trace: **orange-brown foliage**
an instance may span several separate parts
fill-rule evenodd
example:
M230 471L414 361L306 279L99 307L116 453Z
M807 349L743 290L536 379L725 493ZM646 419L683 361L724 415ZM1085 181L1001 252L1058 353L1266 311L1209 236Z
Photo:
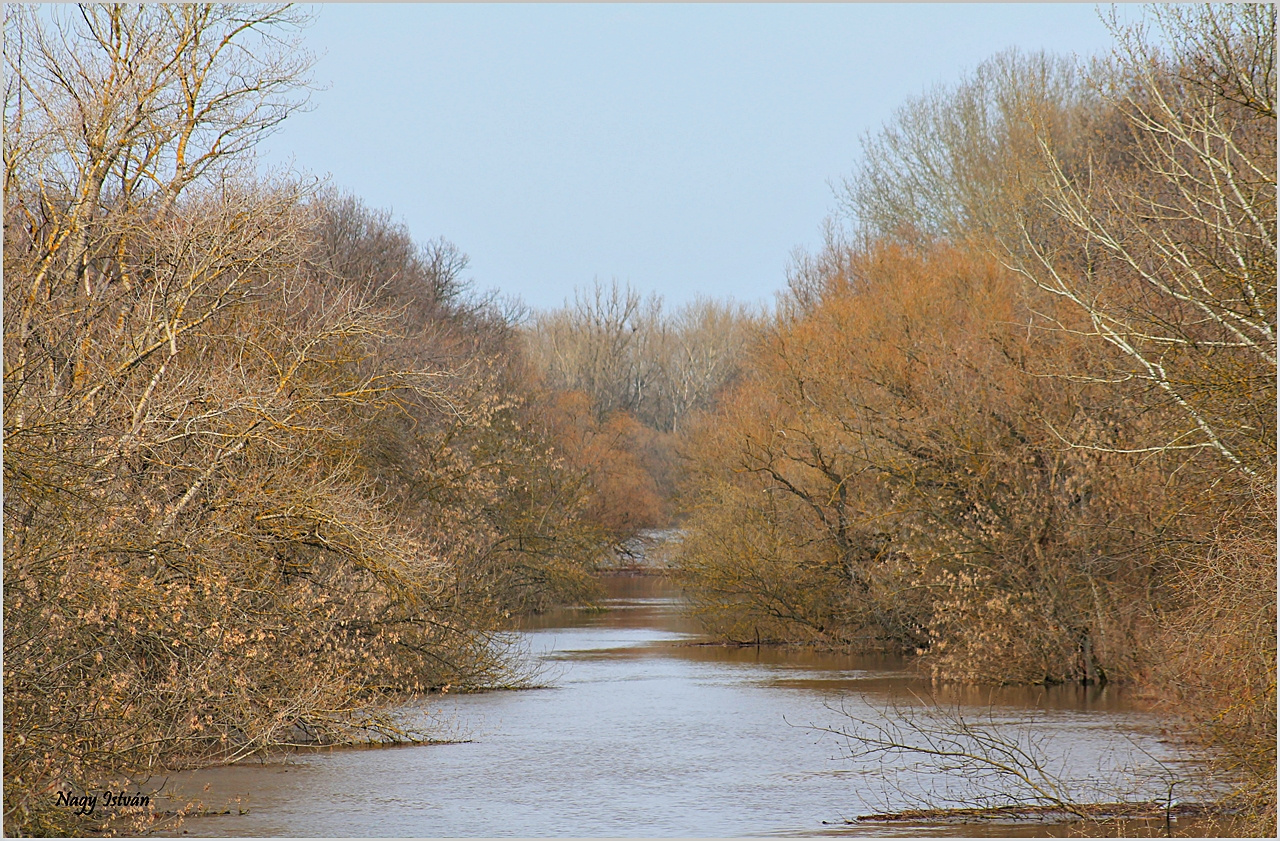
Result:
M617 544L642 531L664 525L667 520L667 503L661 494L655 474L661 475L665 453L660 442L662 434L641 424L627 412L615 412L602 422L597 420L589 397L582 392L558 392L547 399L547 416L554 429L560 451L567 462L586 476L590 491L588 506L589 517Z
M1018 280L987 256L940 246L922 254L887 246L828 262L842 268L828 276L811 306L786 309L756 351L749 379L719 413L707 419L686 446L696 463L692 510L681 563L704 613L771 615L773 632L784 638L814 634L833 641L875 639L922 653L939 676L996 681L1098 680L1133 674L1130 653L1143 622L1130 597L1151 586L1151 561L1137 555L1166 531L1153 465L1129 456L1073 451L1051 432L1110 422L1110 403L1093 388L1040 380L1024 369L1027 358L1072 352L1059 339L1028 329ZM768 572L735 553L752 540L728 539L754 521L773 537L753 542L770 549ZM801 580L784 611L776 606L789 584Z

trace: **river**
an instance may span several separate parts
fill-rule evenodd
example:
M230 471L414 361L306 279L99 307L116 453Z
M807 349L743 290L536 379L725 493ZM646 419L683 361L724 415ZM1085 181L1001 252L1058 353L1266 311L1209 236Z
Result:
M702 644L682 616L677 593L661 577L616 575L604 579L610 596L602 612L560 611L528 624L519 634L546 688L430 698L406 714L429 716L437 733L458 743L308 752L279 760L183 773L170 778L171 790L232 814L187 819L183 829L193 835L276 836L651 836L1045 834L1045 826L844 825L859 814L970 795L981 782L972 772L946 772L911 757L851 760L845 741L817 728L848 729L851 716L874 721L903 710L928 713L930 685L891 659L824 654L776 648L735 648ZM944 709L1039 741L1054 773L1067 778L1106 778L1102 797L1139 784L1155 795L1164 783L1136 780L1133 772L1170 753L1153 721L1106 688L956 689L937 697Z

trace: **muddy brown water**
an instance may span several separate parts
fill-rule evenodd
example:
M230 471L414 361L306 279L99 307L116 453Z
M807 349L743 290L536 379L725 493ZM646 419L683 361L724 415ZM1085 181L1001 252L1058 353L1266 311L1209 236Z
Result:
M737 648L703 645L680 611L679 596L661 577L610 576L606 611L562 611L531 622L518 635L547 688L431 698L404 713L429 719L439 736L466 742L391 748L325 751L176 775L168 779L175 796L199 799L209 810L231 809L232 814L188 819L183 828L190 835L463 837L536 836L970 835L1060 834L1059 828L1027 825L845 825L844 821L866 813L931 803L956 803L991 786L971 771L949 770L911 755L852 760L846 741L822 729L849 729L853 720L929 713L931 685L894 660L771 648ZM1057 777L1102 781L1097 796L1158 795L1164 788L1153 761L1172 757L1154 721L1112 690L1076 687L985 689L969 688L933 692L943 709L1040 743L1039 754Z

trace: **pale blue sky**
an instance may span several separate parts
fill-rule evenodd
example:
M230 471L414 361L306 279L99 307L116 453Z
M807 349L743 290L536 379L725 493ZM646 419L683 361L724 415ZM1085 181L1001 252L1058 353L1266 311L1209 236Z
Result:
M262 150L265 162L287 161L396 214L420 241L443 235L469 255L475 285L517 295L535 307L558 306L578 286L614 277L678 303L700 294L766 301L782 286L792 250L819 247L823 220L835 207L832 187L855 167L863 134L881 124L902 101L938 83L949 83L988 56L1012 46L1088 56L1108 49L1111 41L1092 4L637 4L639 5L323 4L305 42L318 54L312 112L292 117Z

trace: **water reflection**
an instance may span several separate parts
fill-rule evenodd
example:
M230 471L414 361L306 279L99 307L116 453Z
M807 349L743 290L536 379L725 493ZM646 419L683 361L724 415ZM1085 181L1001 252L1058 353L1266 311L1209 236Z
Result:
M678 610L677 595L661 578L618 575L607 580L610 598L605 611L562 611L526 621L520 630L527 648L545 667L546 689L433 699L411 712L429 716L437 732L465 743L391 749L330 751L296 756L287 763L249 765L184 774L174 779L175 788L215 809L232 807L233 815L189 820L192 834L344 836L729 836L843 833L881 835L987 834L991 827L845 827L843 820L893 806L904 793L919 795L939 786L928 769L849 762L843 742L822 730L850 725L844 712L872 720L897 705L920 705L930 698L1005 725L1031 722L1069 772L1112 772L1142 760L1141 751L1163 751L1148 718L1130 709L1116 693L1090 692L1077 687L990 689L931 685L892 658L851 656L780 648L741 648L702 644Z

